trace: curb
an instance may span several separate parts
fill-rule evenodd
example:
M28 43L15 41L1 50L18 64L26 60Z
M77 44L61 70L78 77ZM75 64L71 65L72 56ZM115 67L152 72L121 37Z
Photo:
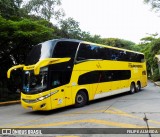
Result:
M154 81L154 85L159 86L160 86L160 85L155 82Z
M16 100L14 101L10 101L4 102L0 102L0 106L7 105L16 104L20 103L20 100Z

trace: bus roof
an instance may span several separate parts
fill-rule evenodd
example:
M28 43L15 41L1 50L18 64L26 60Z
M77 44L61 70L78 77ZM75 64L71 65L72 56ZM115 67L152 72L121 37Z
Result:
M91 44L103 47L107 47L113 49L121 50L135 53L141 54L145 55L143 53L136 51L126 49L122 48L115 47L101 44L94 43L81 40L73 39L62 38L60 39L52 39L58 42L61 41L67 41L80 43Z

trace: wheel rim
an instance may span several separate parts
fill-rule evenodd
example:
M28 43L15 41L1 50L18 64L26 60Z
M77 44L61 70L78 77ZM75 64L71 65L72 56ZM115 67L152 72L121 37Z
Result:
M82 103L84 102L84 99L82 95L77 95L77 103L81 104Z
M133 84L131 87L131 93L134 93L135 92L135 88Z
M140 91L141 89L141 87L139 83L137 86L137 90Z

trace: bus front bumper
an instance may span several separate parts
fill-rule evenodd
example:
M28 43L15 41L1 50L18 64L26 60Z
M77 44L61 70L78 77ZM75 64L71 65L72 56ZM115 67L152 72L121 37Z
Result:
M26 99L24 94L24 96L23 96L22 94L21 99L21 103L22 107L26 109L30 109L35 111L36 110L43 110L41 111L45 110L43 111L47 110L51 110L51 108L50 97L47 98L43 100L30 99Z

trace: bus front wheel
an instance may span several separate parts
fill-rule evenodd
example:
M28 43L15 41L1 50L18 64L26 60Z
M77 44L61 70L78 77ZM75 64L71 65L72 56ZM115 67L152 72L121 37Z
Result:
M130 93L133 94L137 91L136 90L135 83L132 82L130 86Z
M83 91L79 91L76 96L75 101L75 107L81 107L87 104L88 100L87 94Z

